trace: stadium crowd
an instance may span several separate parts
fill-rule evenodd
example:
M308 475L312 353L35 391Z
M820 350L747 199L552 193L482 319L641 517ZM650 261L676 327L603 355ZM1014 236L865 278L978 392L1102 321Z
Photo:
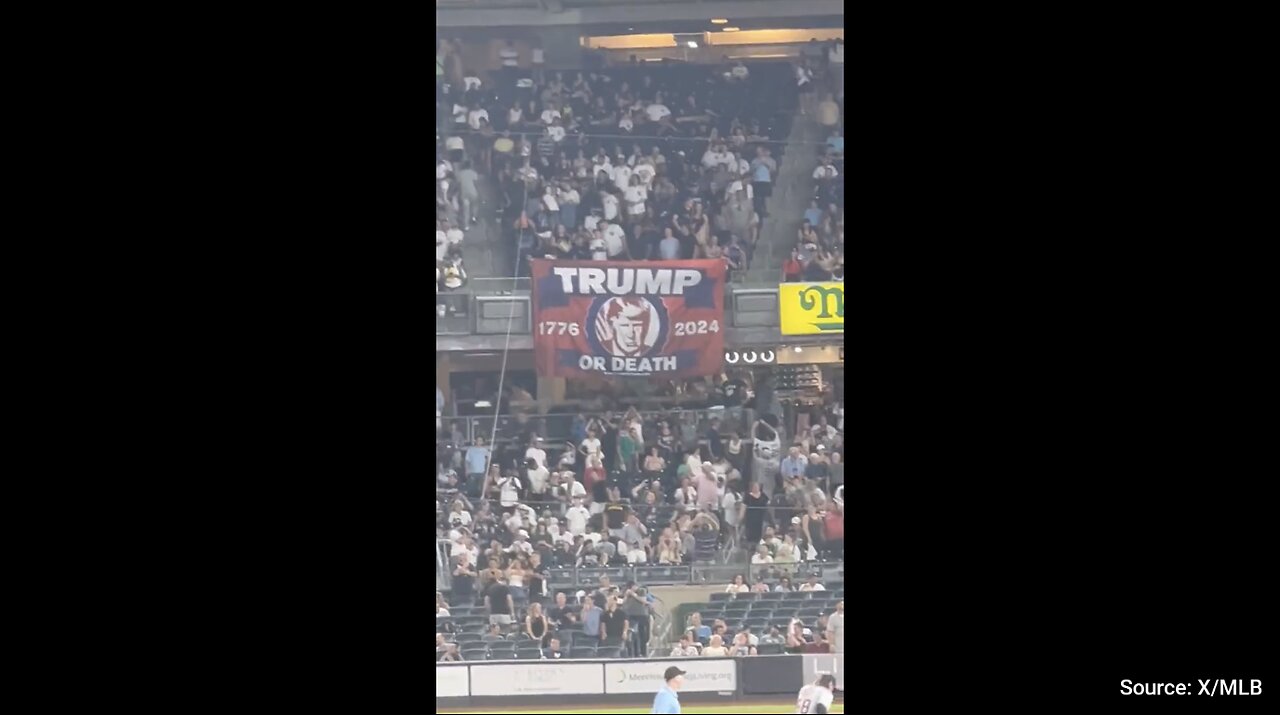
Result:
M492 178L498 187L497 210L506 239L519 250L518 274L527 275L529 258L608 260L718 258L725 261L732 277L741 275L750 264L785 144L798 92L783 91L790 68L784 64L749 68L740 61L719 66L631 66L578 72L541 72L512 48L511 65L484 78L465 69L448 42L444 42L446 80L437 102L450 116L437 169L437 216L450 221L437 236L438 261L460 261L455 250L480 201L474 180L476 172Z
M843 558L843 412L838 402L825 401L810 408L780 408L776 396L754 394L747 370L722 377L717 392L730 394L731 408L684 413L627 411L573 414L567 440L548 441L539 434L536 418L500 438L497 451L480 435L469 445L439 445L437 475L437 538L448 544L451 604L487 613L497 636L535 637L546 646L567 625L580 625L607 649L616 646L620 654L643 654L652 618L642 585L631 583L616 591L604 587L590 594L554 588L548 574L555 569L598 569L645 565L676 566L748 565L755 580L734 582L731 593L787 589L790 579L812 562ZM597 629L591 601L604 618L605 630ZM620 610L623 620L609 630L612 610ZM566 623L566 609L587 609ZM785 455L781 449L783 431L791 434Z

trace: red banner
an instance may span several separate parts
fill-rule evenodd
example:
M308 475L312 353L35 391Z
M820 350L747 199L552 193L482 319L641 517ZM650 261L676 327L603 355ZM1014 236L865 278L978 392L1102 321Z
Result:
M619 376L652 378L659 380L715 374L723 368L725 324L724 320L725 262L718 260L658 261L557 261L534 259L532 269L535 362L538 374L550 377Z

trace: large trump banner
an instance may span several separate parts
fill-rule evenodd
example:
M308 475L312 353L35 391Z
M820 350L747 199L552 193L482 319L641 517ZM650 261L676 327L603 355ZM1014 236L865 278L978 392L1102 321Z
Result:
M724 316L725 262L717 260L621 262L603 261L554 261L536 258L532 263L535 366L540 375L553 377L617 376L665 379L710 375L721 371L724 353Z

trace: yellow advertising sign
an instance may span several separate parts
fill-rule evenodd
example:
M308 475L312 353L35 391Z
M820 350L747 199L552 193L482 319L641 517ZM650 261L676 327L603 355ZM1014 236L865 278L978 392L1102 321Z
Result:
M786 283L779 286L780 329L783 335L794 335L839 333L844 331L844 287L842 282L822 282L818 283Z

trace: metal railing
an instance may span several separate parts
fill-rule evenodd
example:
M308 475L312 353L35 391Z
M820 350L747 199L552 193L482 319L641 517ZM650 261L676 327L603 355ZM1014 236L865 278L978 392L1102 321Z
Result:
M747 429L754 419L754 411L742 408L699 408L692 409L638 410L639 415L647 423L659 418L671 420L676 426L691 423L697 426L699 440L704 438L701 427L713 417L720 418L722 435L735 428L748 442ZM451 443L463 447L472 444L476 436L484 437L487 443L494 431L494 415L489 415L441 418L444 436L437 439L437 446L443 446ZM575 414L528 415L527 421L547 443L569 441ZM516 438L502 436L504 432L519 422L519 418L510 414L497 415L497 431L499 442L511 441ZM589 416L600 411L583 407L582 411ZM454 442L456 431L462 438L460 442ZM651 441L656 435L646 435L647 440ZM643 398L636 398L631 402L643 402Z

